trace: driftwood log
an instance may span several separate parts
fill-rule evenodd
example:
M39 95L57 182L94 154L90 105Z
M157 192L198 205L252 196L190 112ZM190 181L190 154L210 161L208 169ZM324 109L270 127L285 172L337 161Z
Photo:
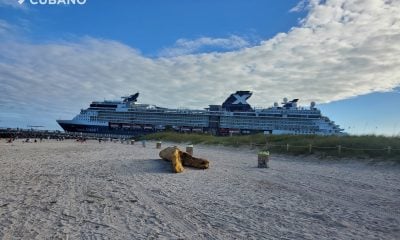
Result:
M200 169L205 169L209 168L209 161L205 159L193 157L193 156L187 153L180 150L179 148L175 147L168 147L159 152L159 156L163 159L171 162L173 172L178 173L183 172L184 168L182 167L185 166L192 167Z

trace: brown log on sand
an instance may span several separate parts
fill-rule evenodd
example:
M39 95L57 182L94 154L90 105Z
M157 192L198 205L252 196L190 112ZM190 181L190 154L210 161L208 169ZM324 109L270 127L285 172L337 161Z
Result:
M179 148L169 147L160 151L159 156L163 159L169 161L171 161L172 165L172 168L173 172L178 173L183 172L184 168L183 169L182 163L179 152Z
M187 153L180 150L179 148L175 147L168 147L159 152L159 156L163 159L169 161L171 161L173 170L175 173L179 173L183 171L184 170L183 166L187 166L201 169L205 169L209 168L209 161L205 159L193 157L193 156Z

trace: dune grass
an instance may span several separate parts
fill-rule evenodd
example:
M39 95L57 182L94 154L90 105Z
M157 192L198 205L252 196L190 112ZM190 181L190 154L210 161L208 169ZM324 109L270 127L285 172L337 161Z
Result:
M320 136L312 135L308 136L304 135L265 135L261 134L236 136L226 137L214 136L207 134L196 134L194 133L188 134L173 132L160 132L141 137L144 139L151 140L171 141L179 143L198 144L205 144L231 146L243 146L256 147L263 150L267 150L273 153L304 154L317 154L323 156L353 157L362 158L392 159L400 162L400 137L390 137L370 135L354 136Z

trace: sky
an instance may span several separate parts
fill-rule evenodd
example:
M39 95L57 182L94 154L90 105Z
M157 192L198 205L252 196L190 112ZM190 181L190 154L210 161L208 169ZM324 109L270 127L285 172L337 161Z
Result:
M300 98L299 105L308 106L311 101L315 101L324 114L351 134L369 134L400 135L400 0L294 0L276 1L254 0L166 0L122 0L116 1L86 0L84 4L31 4L39 0L27 0L20 5L17 0L0 0L0 127L18 127L25 128L30 125L41 125L48 129L60 129L55 119L71 119L94 100L117 99L121 96L140 92L139 101L166 107L178 107L203 108L211 104L220 104L233 92L240 90L251 90L254 94L248 102L256 107L269 107L285 98Z

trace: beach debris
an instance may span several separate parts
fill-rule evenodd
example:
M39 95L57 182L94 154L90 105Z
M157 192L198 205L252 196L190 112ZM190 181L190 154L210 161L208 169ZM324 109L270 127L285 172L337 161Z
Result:
M96 195L96 193L94 192L88 191L87 193L86 191L86 196L91 197L89 198L93 198L99 200L104 200L104 197Z
M268 167L269 159L269 151L262 151L258 152L258 168L268 168L269 166Z
M146 141L144 140L142 140L142 147L146 147Z
M192 155L186 152L181 151L178 147L174 146L175 147L168 147L159 152L159 156L163 159L167 161L170 161L172 165L172 169L174 173L179 173L183 172L184 168L182 167L185 166L192 167L200 169L208 169L209 167L209 161L205 159L193 157Z
M180 157L179 151L181 151L176 147L168 147L159 152L159 156L163 159L169 161L171 161L172 165L172 168L173 172L178 173L179 173L183 172L184 168L183 169L182 161Z
M156 144L156 148L159 149L161 149L162 142L160 141L159 140Z
M0 209L2 207L5 207L9 205L9 203L1 203L0 205Z

